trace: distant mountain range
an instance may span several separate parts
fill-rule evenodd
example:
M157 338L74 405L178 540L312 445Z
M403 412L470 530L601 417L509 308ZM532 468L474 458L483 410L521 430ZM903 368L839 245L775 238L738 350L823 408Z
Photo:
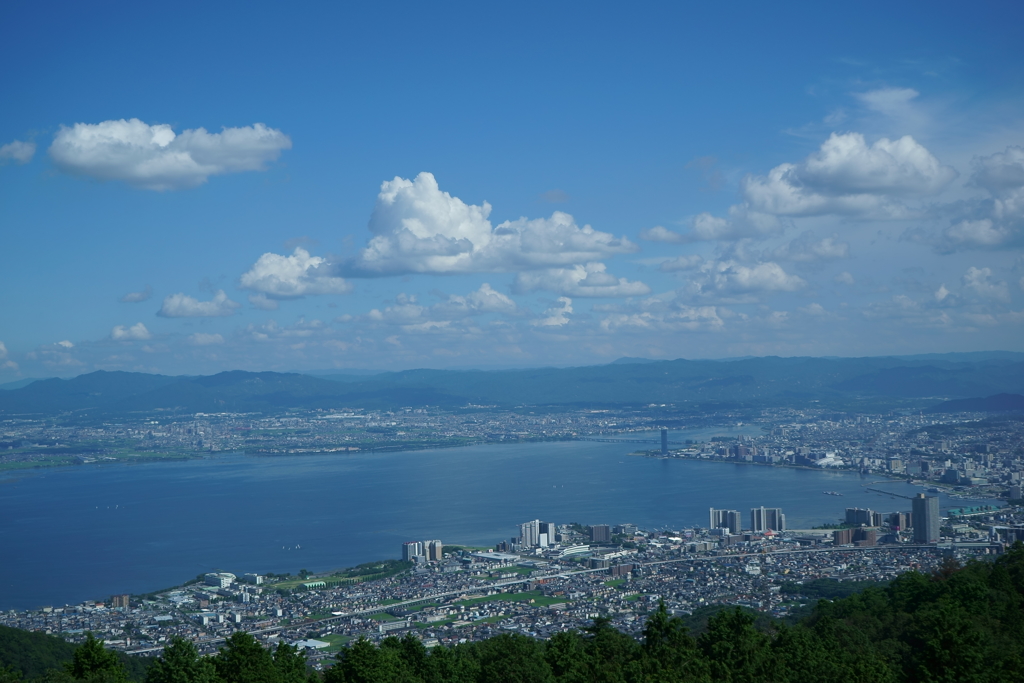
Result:
M277 413L292 408L379 408L431 405L453 408L466 405L603 407L656 404L709 408L716 405L756 408L770 405L843 407L874 402L889 405L911 402L922 408L952 399L1024 393L1024 354L963 360L887 358L749 358L733 360L699 360L646 361L631 358L603 366L486 371L413 370L364 376L341 374L316 377L297 373L231 371L209 376L169 376L124 372L95 372L70 379L48 379L0 392L0 415L74 413L92 416L145 411Z

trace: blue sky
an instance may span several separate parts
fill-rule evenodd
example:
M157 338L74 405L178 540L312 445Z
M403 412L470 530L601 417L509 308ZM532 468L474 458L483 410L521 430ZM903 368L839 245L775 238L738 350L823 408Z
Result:
M110 369L200 374L228 369L308 370L337 368L498 367L604 363L621 356L709 358L754 355L868 355L1024 348L1024 49L1017 33L1024 14L1018 3L770 3L617 5L524 3L489 9L476 3L306 4L9 3L0 9L8 37L0 46L0 236L0 381Z

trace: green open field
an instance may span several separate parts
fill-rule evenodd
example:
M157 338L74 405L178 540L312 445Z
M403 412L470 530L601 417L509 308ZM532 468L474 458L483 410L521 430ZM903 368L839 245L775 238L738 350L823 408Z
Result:
M335 652L341 650L352 638L348 636L340 634L329 634L318 638L318 639L329 643L332 645L326 650L329 652Z
M508 601L529 602L533 599L533 603L537 606L545 606L558 603L563 603L568 601L563 597L546 597L538 590L525 592L515 593L503 593L464 600L454 603L455 606L464 606L469 607L489 602Z
M68 466L83 464L121 462L150 462L170 460L183 460L205 456L186 452L152 452L132 450L118 451L101 454L82 454L88 461L82 461L77 455L61 454L47 454L39 451L25 452L17 450L3 452L3 458L0 462L0 471L36 468ZM27 455L31 459L17 459Z

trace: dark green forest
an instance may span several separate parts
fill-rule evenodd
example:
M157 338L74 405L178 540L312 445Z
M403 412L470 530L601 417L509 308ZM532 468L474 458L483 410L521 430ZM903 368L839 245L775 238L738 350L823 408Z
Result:
M642 683L696 682L987 683L1024 680L1024 545L1019 544L992 562L972 561L962 567L951 559L932 575L908 572L884 587L874 587L834 600L821 599L807 618L792 626L734 609L712 615L702 633L690 633L682 619L668 614L663 606L649 616L640 640L617 631L601 618L582 632L565 632L543 641L512 633L483 641L427 650L416 637L387 638L378 645L362 640L345 649L323 673L308 668L303 654L287 644L268 651L246 632L233 635L217 655L201 658L192 644L178 639L144 669L128 670L123 660L91 638L68 658L52 639L14 642L13 628L0 632L0 683L28 680L72 682L217 683Z

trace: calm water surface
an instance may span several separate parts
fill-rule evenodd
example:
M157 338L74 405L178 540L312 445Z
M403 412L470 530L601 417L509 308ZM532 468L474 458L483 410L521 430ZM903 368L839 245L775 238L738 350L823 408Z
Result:
M265 457L226 455L200 460L133 465L115 464L33 470L0 475L0 609L21 609L107 598L111 593L141 593L175 585L206 571L296 572L303 567L317 572L400 555L400 544L409 539L440 538L446 543L489 545L517 534L517 523L533 519L590 524L631 522L647 528L706 525L710 506L746 511L753 506L782 507L792 529L838 520L846 507L859 506L883 511L908 510L910 502L866 491L867 480L857 474L637 457L627 454L643 445L587 442L500 445L382 454L337 454ZM756 428L671 432L671 440L700 439L716 434L755 433ZM920 489L904 483L886 483L879 486L908 496ZM823 490L841 491L843 497L822 495Z

